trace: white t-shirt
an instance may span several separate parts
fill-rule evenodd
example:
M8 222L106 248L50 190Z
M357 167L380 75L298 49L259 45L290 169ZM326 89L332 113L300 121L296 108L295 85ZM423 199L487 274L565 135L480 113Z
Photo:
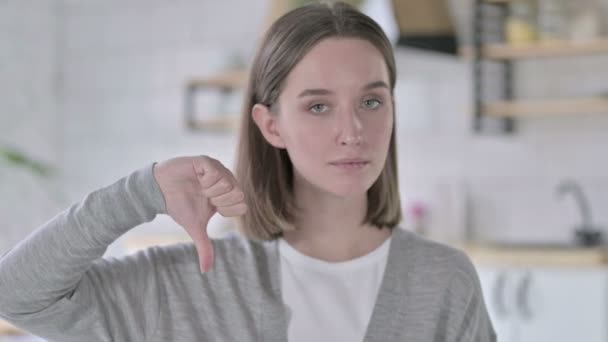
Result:
M364 337L376 300L387 262L390 241L390 237L377 249L366 255L349 261L333 263L313 258L301 253L291 246L283 239L279 240L282 297L289 315L288 338L289 342L310 341L321 342L362 341Z

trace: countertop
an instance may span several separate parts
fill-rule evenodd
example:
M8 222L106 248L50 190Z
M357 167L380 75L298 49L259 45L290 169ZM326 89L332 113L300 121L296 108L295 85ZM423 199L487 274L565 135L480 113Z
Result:
M553 244L512 244L504 245L476 242L442 242L465 252L476 265L514 266L565 267L599 267L608 266L608 246L588 248ZM132 236L123 241L128 253L155 245L169 244L183 242L190 242L190 238L185 234L168 234L164 235L148 235L144 237Z
M6 322L2 320L0 320L0 336L17 335L19 335L23 333L18 329Z
M558 246L544 245L512 245L504 246L489 244L478 244L469 243L467 244L454 244L455 247L465 251L476 265L493 266L518 267L561 267L565 268L582 267L603 267L608 266L608 250L605 246L597 247Z
M608 246L588 248L553 244L505 244L501 245L489 243L475 242L442 242L464 251L476 264L483 265L518 266L582 267L587 266L608 266ZM134 236L124 240L125 248L130 252L156 245L191 241L186 234L168 234L166 235L148 235L144 237L138 237Z

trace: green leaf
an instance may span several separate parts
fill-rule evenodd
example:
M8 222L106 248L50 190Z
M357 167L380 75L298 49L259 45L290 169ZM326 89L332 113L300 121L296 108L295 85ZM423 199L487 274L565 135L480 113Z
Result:
M28 157L23 153L13 148L8 147L4 146L0 146L0 159L4 159L10 164L21 167L30 171L40 176L44 177L48 177L55 173L52 167L42 162L33 159Z

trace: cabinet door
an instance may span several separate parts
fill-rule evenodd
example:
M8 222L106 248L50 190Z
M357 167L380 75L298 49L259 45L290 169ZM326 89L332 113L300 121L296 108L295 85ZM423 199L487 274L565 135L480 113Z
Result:
M535 268L524 272L516 288L515 299L519 323L516 328L521 342L536 342L541 341L564 342L580 341L591 342L605 342L608 338L606 323L608 306L607 296L608 272L603 268L575 269L541 269Z
M516 280L515 273L508 269L483 266L477 266L483 293L484 300L499 342L519 342L516 335L517 331L516 326L517 322L514 302L513 291Z

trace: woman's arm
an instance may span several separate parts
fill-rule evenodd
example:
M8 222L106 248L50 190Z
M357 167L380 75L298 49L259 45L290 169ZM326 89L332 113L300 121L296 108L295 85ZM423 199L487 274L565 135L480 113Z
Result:
M216 212L224 216L240 216L247 210L243 195L232 173L217 160L204 156L174 158L137 171L110 186L91 193L80 203L74 205L45 224L0 259L0 316L19 327L44 337L65 341L74 340L112 341L117 340L144 341L147 333L153 330L158 312L158 300L162 285L157 279L154 249L119 260L108 261L100 259L110 244L131 228L153 219L157 214L165 212L184 228L194 241L198 253L201 272L210 269L213 261L212 245L206 233L207 223Z
M81 333L80 339L110 340L107 322L99 313L126 309L131 303L123 302L105 303L98 301L112 292L129 291L126 286L119 290L115 277L122 277L123 284L138 284L152 276L141 271L154 266L145 264L145 257L138 262L136 258L126 259L120 266L108 267L108 261L99 260L110 244L131 228L153 219L156 215L165 211L165 205L161 191L153 176L153 166L137 171L113 184L90 194L81 202L72 206L49 221L7 253L0 260L0 316L17 326L48 338L77 339ZM104 310L100 305L113 306L117 309ZM99 283L107 286L98 287ZM139 295L136 290L132 295Z

